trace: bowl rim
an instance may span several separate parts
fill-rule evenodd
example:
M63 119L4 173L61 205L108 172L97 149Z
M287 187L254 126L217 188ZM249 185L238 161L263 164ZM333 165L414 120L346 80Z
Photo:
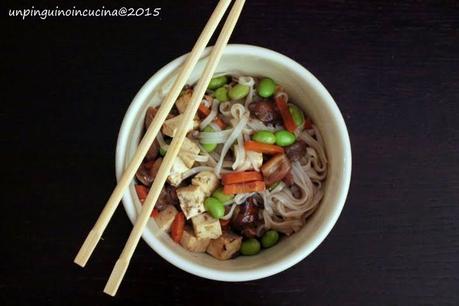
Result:
M342 180L338 185L338 198L334 209L310 243L299 246L296 251L281 259L269 265L248 270L230 271L223 271L203 266L183 258L171 251L150 231L144 231L142 238L153 250L168 262L181 269L194 275L213 280L237 282L254 280L270 276L281 272L293 266L305 258L323 242L334 226L344 206L349 188L351 176L352 161L350 141L346 125L339 109L331 95L315 76L299 63L284 55L272 50L257 46L245 44L228 44L223 54L248 54L269 59L274 59L293 70L307 80L317 91L332 112L340 133L339 137L343 143L343 153L344 163ZM125 166L125 159L128 141L132 123L146 98L155 89L152 84L166 77L183 62L188 53L175 59L161 68L148 79L138 92L130 104L123 119L119 132L116 147L116 154L115 169L117 181L119 181ZM131 192L126 192L123 197L122 202L130 221L134 224L137 213ZM207 47L201 58L208 56L212 47Z

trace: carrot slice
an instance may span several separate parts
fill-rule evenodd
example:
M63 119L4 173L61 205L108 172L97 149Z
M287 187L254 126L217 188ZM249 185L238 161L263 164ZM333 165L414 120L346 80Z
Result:
M211 110L206 106L202 103L201 103L198 108L199 114L201 118L204 118L210 114Z
M233 172L225 174L222 175L222 177L223 185L241 183L253 181L258 181L263 180L262 174L256 171L246 171L244 172Z
M288 106L286 102L282 96L278 96L275 100L276 105L278 108L280 112L285 127L288 131L293 132L296 130L296 125L289 110Z
M179 242L181 239L184 231L185 219L183 212L179 212L175 217L171 227L171 236L172 238L175 242Z
M226 125L224 121L218 116L214 119L214 123L222 129L225 129L226 127Z
M251 182L247 182L243 183L233 184L224 185L223 192L226 194L235 194L253 192L258 192L263 191L267 188L264 181L253 181Z
M139 199L142 204L145 200L148 194L149 190L146 186L138 184L136 184L135 187L136 192Z
M159 211L155 208L154 208L151 214L151 217L154 218L158 217L159 215Z
M276 154L280 154L284 153L284 149L281 147L276 145L260 143L255 141L246 141L244 146L246 150L251 151L253 151L261 153L273 155Z

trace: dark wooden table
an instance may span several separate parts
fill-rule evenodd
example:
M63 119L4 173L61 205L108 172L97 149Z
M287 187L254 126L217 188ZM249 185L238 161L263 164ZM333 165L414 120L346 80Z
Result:
M222 283L199 278L181 271L159 257L142 241L137 249L118 295L115 299L102 293L107 277L132 227L122 208L118 210L86 269L82 270L71 261L115 184L114 155L117 133L125 111L139 88L159 68L190 49L216 2L159 1L133 1L128 5L113 0L107 7L163 7L159 18L34 18L22 19L9 17L7 9L2 9L2 87L1 91L2 143L2 202L1 225L3 243L0 270L0 305L86 305L95 304L192 305L459 305L459 4L453 1L424 2L392 1L371 2L345 1L249 1L231 41L268 47L297 60L318 77L336 99L348 126L353 150L353 174L348 200L340 218L328 238L305 260L284 272L270 278L244 283ZM55 8L56 2L11 2L5 8ZM73 4L80 8L99 8L101 4Z

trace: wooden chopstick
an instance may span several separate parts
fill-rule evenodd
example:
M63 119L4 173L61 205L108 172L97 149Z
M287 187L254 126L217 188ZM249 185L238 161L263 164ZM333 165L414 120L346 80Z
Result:
M82 267L84 267L95 248L117 207L125 191L129 185L148 150L153 142L162 125L187 81L192 71L225 13L232 0L220 0L189 55L180 70L177 78L169 93L162 103L156 115L154 120L150 125L141 141L133 158L125 170L91 231L89 233L74 260L74 262Z
M137 219L133 229L122 252L113 269L109 279L105 287L104 292L112 296L115 295L123 278L135 249L146 225L175 159L185 138L197 110L204 94L209 83L236 24L242 10L245 0L236 0L231 10L220 34L215 45L212 49L208 62L200 79L195 87L189 104L184 114L184 118L176 132L164 158L148 195L143 204L140 214Z

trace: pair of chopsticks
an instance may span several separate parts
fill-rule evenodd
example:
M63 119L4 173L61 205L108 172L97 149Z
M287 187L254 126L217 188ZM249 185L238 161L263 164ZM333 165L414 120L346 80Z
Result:
M116 294L134 252L169 173L182 144L209 83L241 13L245 0L236 0L230 12L219 36L211 52L206 66L195 88L189 104L184 114L184 119L181 123L162 162L157 175L144 202L140 213L122 252L113 269L109 279L105 287L104 292L112 296ZM140 143L132 160L127 167L96 222L73 261L77 264L84 267L95 248L127 188L170 111L184 86L197 62L230 4L232 0L220 0L193 48L184 63L172 88L164 100Z

